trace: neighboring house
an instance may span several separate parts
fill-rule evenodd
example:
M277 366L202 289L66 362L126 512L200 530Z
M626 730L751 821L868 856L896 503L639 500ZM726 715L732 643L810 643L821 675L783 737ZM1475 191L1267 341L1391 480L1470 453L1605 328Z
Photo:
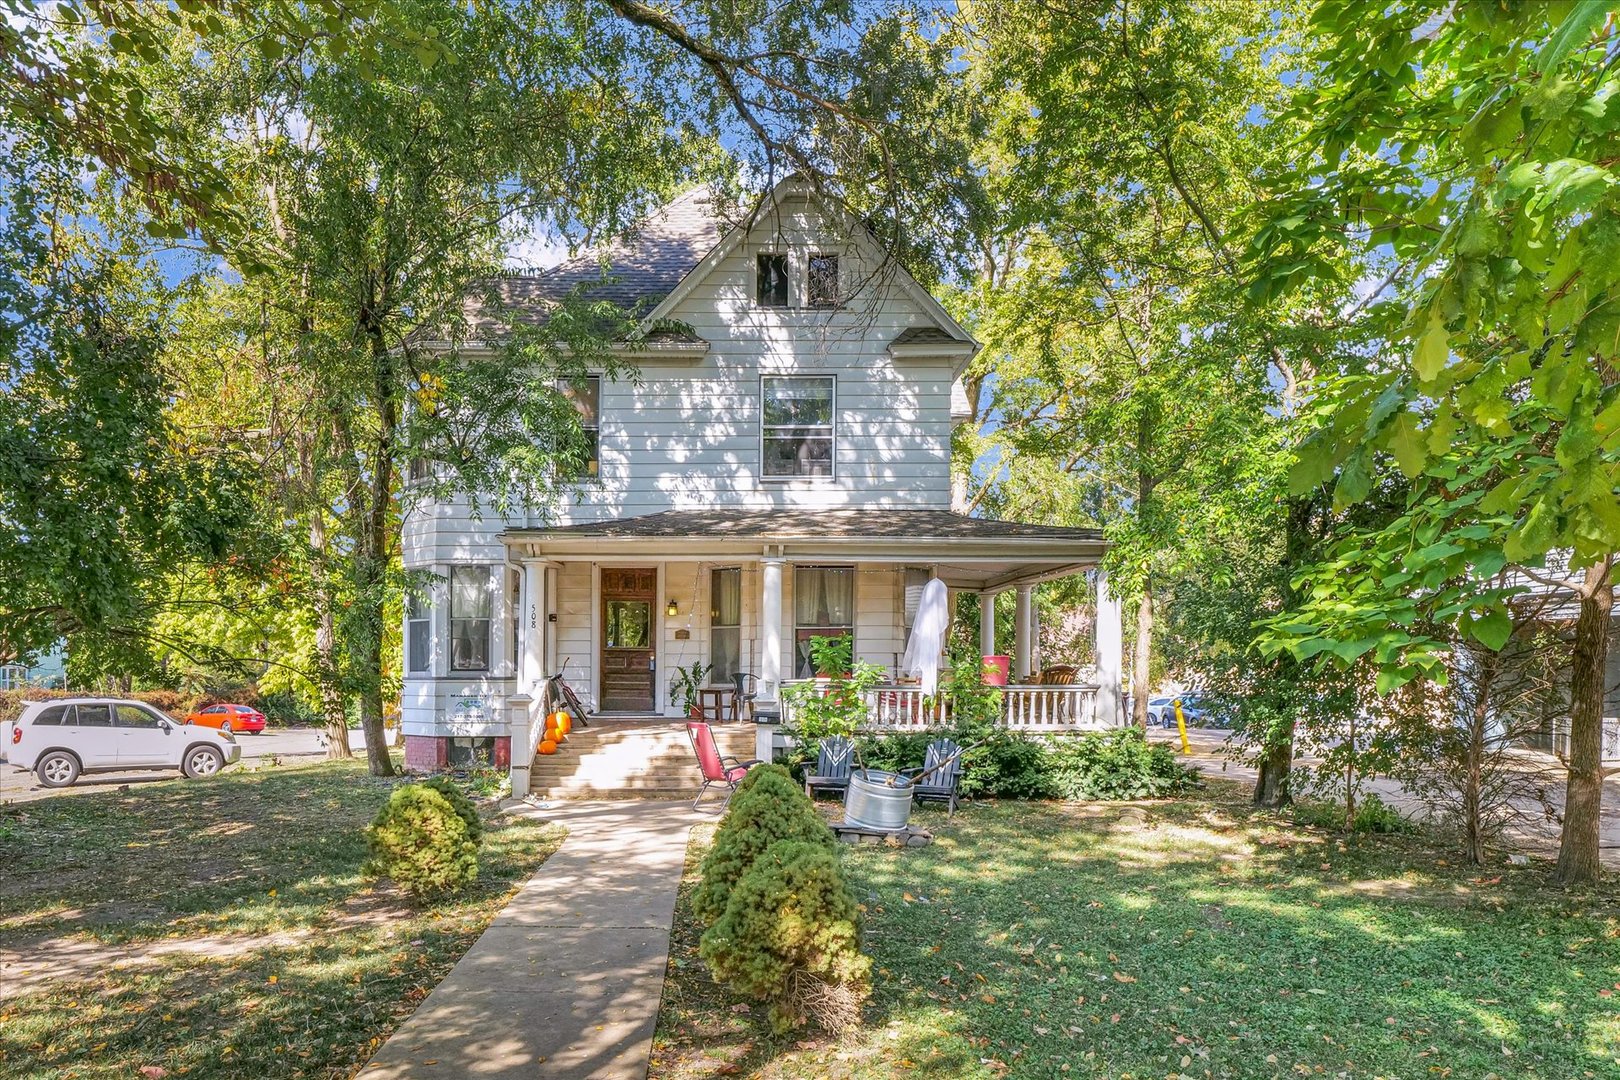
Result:
M950 448L954 426L971 418L959 379L979 346L862 228L841 228L796 181L776 187L750 222L722 222L706 188L685 193L649 219L626 242L502 284L506 303L538 320L570 289L613 275L597 293L648 312L646 325L665 326L627 356L639 367L639 383L593 377L578 403L597 444L590 478L542 520L475 515L460 501L419 505L403 522L403 561L408 570L433 570L442 581L429 602L408 606L402 723L409 767L433 769L478 751L501 763L532 755L529 695L538 694L544 677L560 670L594 713L675 717L669 685L676 666L712 663L716 683L744 670L758 677L759 706L771 709L784 681L809 676L808 641L816 635L852 633L857 656L894 671L904 650L917 596L930 576L983 597L1016 588L1022 603L1014 674L1029 674L1033 584L1094 569L1106 546L1094 530L999 522L953 511ZM1075 726L1119 723L1119 610L1100 581L1098 675Z
M59 642L48 652L30 664L0 663L0 690L9 690L35 688L58 689L66 686L65 662L66 658L64 644Z

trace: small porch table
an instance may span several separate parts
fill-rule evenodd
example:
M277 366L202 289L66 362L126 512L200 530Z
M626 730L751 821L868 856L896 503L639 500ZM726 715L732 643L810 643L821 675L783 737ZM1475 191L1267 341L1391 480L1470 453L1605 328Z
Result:
M698 689L698 705L701 716L706 722L712 716L714 722L725 722L729 711L729 719L735 721L737 717L736 685L732 684L703 686Z

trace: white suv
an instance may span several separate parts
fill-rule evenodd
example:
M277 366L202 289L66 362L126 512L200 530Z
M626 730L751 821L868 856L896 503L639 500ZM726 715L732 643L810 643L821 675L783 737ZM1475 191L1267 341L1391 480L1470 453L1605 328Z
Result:
M89 697L26 702L7 739L8 759L13 766L34 771L42 787L61 787L73 784L82 773L154 769L178 769L191 778L213 775L240 758L240 748L229 732L178 722L145 703L125 699Z

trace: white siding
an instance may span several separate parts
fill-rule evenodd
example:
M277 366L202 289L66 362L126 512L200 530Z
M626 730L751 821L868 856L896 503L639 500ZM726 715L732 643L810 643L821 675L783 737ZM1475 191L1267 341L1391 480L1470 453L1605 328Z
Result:
M600 404L600 477L541 514L502 517L486 502L477 513L467 499L407 504L402 529L402 557L406 569L431 568L442 574L456 564L501 565L507 557L499 535L511 526L561 525L643 515L671 509L736 508L949 508L953 373L948 359L890 358L887 345L906 328L935 326L933 319L894 276L895 267L877 276L856 246L822 236L821 224L802 199L771 216L708 273L670 314L711 344L702 360L647 362L636 381L603 381ZM760 402L762 374L826 373L836 378L835 477L781 481L761 480ZM410 734L495 733L450 729L454 702L483 694L491 728L514 684L506 677L505 588L497 594L490 677L450 677L443 652L448 630L442 601L434 611L434 678L407 678L404 689L405 730ZM548 674L560 667L590 709L597 707L598 569L589 561L561 565L548 599L557 621L548 624ZM709 659L709 570L734 563L665 563L659 605L657 702L670 713L669 682L674 665ZM865 283L845 309L761 308L754 304L755 256L765 250L789 252L791 303L801 304L805 261L810 251L838 251L845 284ZM873 564L857 568L857 647L861 658L891 669L904 647L902 577L899 568ZM742 667L757 674L760 667L761 576L757 562L743 565ZM792 567L784 575L782 672L795 670ZM672 597L681 613L672 620L663 611Z

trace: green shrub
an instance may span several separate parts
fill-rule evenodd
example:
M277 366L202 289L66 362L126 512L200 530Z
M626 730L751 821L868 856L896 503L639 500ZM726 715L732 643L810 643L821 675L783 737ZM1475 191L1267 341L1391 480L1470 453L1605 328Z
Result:
M1150 744L1138 728L1125 729L1052 740L1047 765L1051 796L1066 800L1106 800L1160 798L1181 793L1197 785L1197 772L1178 762L1169 746Z
M816 842L782 841L769 846L737 884L719 920L702 935L699 952L715 979L744 997L768 1004L771 1027L780 1033L813 1018L834 1031L852 1026L869 991L870 959L859 952L858 907L843 874L837 850Z
M1301 824L1320 828L1358 833L1389 834L1416 832L1416 826L1412 820L1387 803L1376 793L1367 793L1357 804L1353 818L1346 831L1346 811L1343 803L1327 800L1309 800L1296 802L1292 808L1294 820Z
M366 868L370 873L387 876L413 896L426 897L455 892L475 880L478 873L478 833L471 833L467 821L441 789L425 782L397 787L365 833L370 856Z
M422 781L423 785L439 792L450 804L452 808L467 826L468 837L475 845L481 843L483 836L483 823L478 811L461 784L447 776L432 776Z
M1058 799L1073 800L1157 798L1182 793L1197 784L1196 772L1182 765L1168 746L1151 744L1134 728L1072 736L1037 738L1007 731L978 728L968 730L949 729L862 736L857 739L857 760L867 767L889 771L915 769L924 763L928 743L947 736L968 749L963 756L959 792L965 798ZM814 762L816 746L807 743L794 758L807 768Z
M734 887L759 857L776 841L795 840L816 843L831 851L837 841L802 790L781 765L764 765L753 768L734 794L701 866L701 879L693 898L694 911L702 926L712 925L722 916Z

